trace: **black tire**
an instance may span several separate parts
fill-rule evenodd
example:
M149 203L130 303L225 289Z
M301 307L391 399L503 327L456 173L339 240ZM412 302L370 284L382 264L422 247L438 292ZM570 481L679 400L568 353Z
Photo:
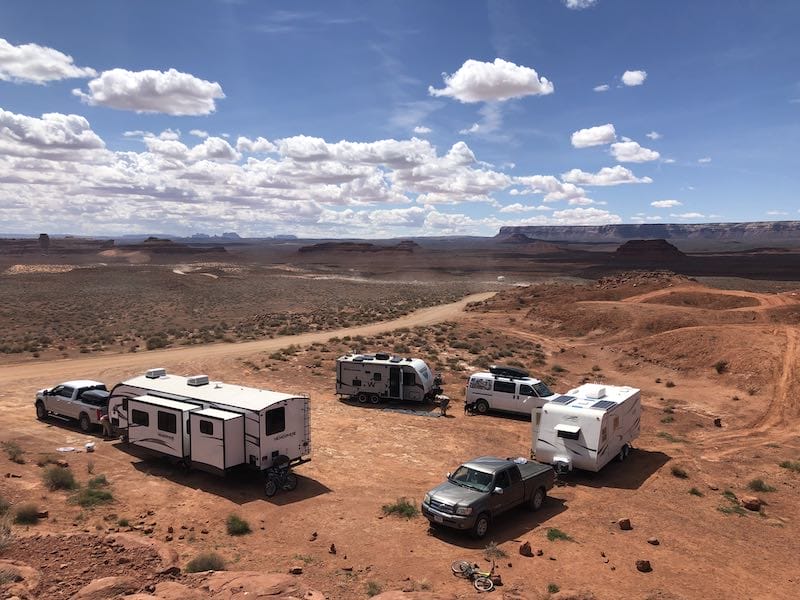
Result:
M273 497L277 492L277 486L276 482L272 479L268 479L265 483L265 495L268 497Z
M86 413L81 413L78 422L80 430L85 433L89 433L92 429L92 424L89 417Z
M471 533L472 537L476 539L481 539L485 537L489 530L491 521L489 515L486 513L481 513L476 519L475 523L472 528Z
M380 396L376 394L371 394L369 398L370 403L375 404L379 404L381 400Z
M296 475L292 473L288 473L284 484L282 489L289 491L295 490L298 484L298 480Z
M364 392L360 392L357 396L357 401L362 404L363 404L367 403L369 399L369 395Z
M543 505L546 499L546 490L541 487L534 491L531 497L529 505L532 511L538 511Z
M451 565L451 569L456 576L466 577L468 572L471 568L471 564L469 562L462 560L454 561Z
M477 577L473 580L473 587L480 592L488 592L494 590L494 584L491 578L481 576Z
M487 401L483 399L479 399L474 406L474 411L481 415L485 415L489 409L489 405Z
M42 420L46 420L48 413L42 401L38 401L35 405L37 419Z

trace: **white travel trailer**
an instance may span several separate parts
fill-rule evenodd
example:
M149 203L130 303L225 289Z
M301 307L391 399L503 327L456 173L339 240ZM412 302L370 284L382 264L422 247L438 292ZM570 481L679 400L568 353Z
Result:
M488 372L479 372L471 375L468 381L465 397L465 401L468 407L480 414L486 414L490 409L526 415L531 415L536 409L540 408L551 398L556 397L544 382L532 377L524 370L509 366L491 365Z
M553 465L558 472L566 472L575 468L597 472L615 457L622 461L628 455L632 442L639 436L641 412L640 390L630 387L584 384L560 396L553 398L532 415L532 454L537 461Z
M278 463L300 464L311 454L309 397L209 381L206 375L187 377L168 374L164 369L151 369L144 375L119 383L112 389L109 400L109 413L112 426L130 443L182 461L189 466L220 473L243 464L263 471Z
M370 402L374 404L391 400L423 402L433 400L436 395L441 393L441 379L435 375L423 360L416 358L403 358L381 353L375 354L348 354L337 359L336 371L336 391L338 395L354 399L362 403Z

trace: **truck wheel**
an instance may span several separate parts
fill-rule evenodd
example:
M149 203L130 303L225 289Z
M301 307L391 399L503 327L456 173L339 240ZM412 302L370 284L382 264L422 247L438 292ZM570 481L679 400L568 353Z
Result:
M536 511L540 509L544 503L546 498L546 492L544 488L538 488L533 494L530 501L530 506L531 510Z
M489 405L487 401L483 399L479 399L475 404L475 411L481 415L485 415L489 409Z
M483 513L478 516L474 525L471 532L473 537L477 539L482 539L486 535L488 531L490 526L490 521L488 513Z
M91 431L92 427L91 421L86 413L81 413L79 420L79 426L82 432L87 433Z
M46 420L48 413L44 406L43 402L40 401L35 404L36 412L37 419L42 420Z

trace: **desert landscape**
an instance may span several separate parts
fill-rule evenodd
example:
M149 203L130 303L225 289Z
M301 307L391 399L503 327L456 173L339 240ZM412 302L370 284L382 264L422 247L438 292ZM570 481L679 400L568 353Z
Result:
M643 245L631 265L623 249L573 250L566 244L517 238L459 246L457 241L375 248L329 245L321 252L299 250L314 243L255 243L227 248L212 261L188 248L166 255L146 249L90 248L78 254L3 254L1 283L4 351L2 360L0 494L4 516L0 562L3 597L34 598L229 598L252 597L469 599L477 594L467 581L453 577L449 564L463 558L488 569L494 560L501 583L492 594L508 599L621 598L668 600L703 598L795 598L800 582L791 558L799 553L800 463L798 338L800 283L786 277L781 265L757 278L735 277L741 257L718 254L710 276L709 258L666 248L661 241ZM312 460L296 468L298 488L266 499L261 479L249 471L225 478L183 469L60 419L36 420L33 402L35 391L71 379L96 379L112 385L155 367L258 388L307 393L311 399ZM531 421L501 414L469 415L461 410L468 374L497 363L523 367L561 393L586 381L640 387L644 406L641 436L627 462L610 464L598 473L573 472L560 478L540 512L517 509L497 520L484 540L430 527L416 509L398 516L396 507L418 507L423 495L461 462L477 456L528 457L531 450ZM432 405L363 405L340 400L335 393L334 360L347 352L379 352L421 357L441 375L452 406L445 417ZM191 573L191 561L211 551L225 562L212 573ZM52 471L71 473L76 483L62 486L52 481ZM771 265L764 250L756 250L748 260ZM650 572L637 570L637 561L649 561ZM534 556L519 553L527 541ZM798 264L791 249L784 256Z

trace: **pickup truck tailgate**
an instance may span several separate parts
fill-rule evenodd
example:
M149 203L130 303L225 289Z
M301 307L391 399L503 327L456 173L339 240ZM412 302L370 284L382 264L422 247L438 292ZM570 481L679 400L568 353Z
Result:
M527 480L546 472L553 470L551 466L532 461L529 461L525 463L517 465L521 474L523 480Z

